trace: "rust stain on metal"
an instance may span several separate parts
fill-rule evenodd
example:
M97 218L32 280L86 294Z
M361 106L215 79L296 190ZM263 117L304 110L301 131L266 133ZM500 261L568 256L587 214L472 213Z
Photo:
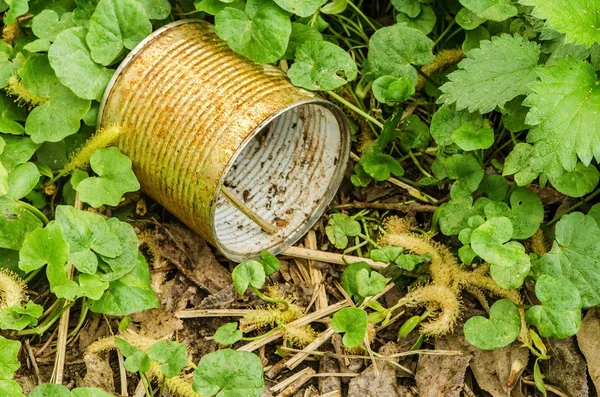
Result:
M200 21L180 21L161 28L134 49L117 70L105 94L99 114L99 127L112 123L122 124L131 131L120 138L117 146L133 160L135 171L143 190L234 261L254 256L264 249L277 253L293 243L317 220L339 185L349 151L349 137L347 121L339 109L310 92L293 87L281 70L272 66L256 64L236 54L216 36L211 25ZM255 230L251 242L245 245L227 241L231 234L228 227L251 228L230 211L220 194L220 186L225 183L257 211L284 226L277 235L270 236ZM305 192L312 183L321 187L313 189L322 197L313 197ZM250 170L242 170L245 162L251 163ZM298 122L303 131L294 135ZM297 216L304 205L306 214ZM269 141L286 139L277 145ZM235 162L241 155L245 161ZM250 145L255 152L247 153Z

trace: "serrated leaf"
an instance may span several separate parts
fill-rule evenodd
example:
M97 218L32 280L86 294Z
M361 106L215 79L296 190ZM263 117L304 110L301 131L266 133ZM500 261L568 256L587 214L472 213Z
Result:
M488 350L492 350L501 348L513 342L519 335L521 328L521 318L517 307L510 301L506 299L502 299L495 302L490 309L489 315L489 319L479 316L472 317L464 324L464 331L465 339L471 344L479 349Z
M252 353L227 349L223 349L203 356L194 372L193 385L193 389L197 394L208 396L220 395L224 397L229 396L260 397L264 389L264 381L263 370L260 358L256 355Z
M19 268L27 273L40 268L47 264L51 264L55 266L61 266L65 265L69 257L69 246L63 237L62 228L57 223L52 223L43 229L39 228L28 234L19 253Z
M337 333L343 333L343 343L346 348L354 348L360 345L365 337L366 337L368 316L364 310L357 308L351 307L349 308L345 308L340 310L333 315L331 324L333 329Z
M128 157L122 154L118 148L114 147L110 147L97 150L90 156L90 165L92 169L98 176L85 179L77 185L76 190L80 196L80 200L89 204L97 208L103 205L109 205L114 206L118 205L124 193L139 190L140 186L132 170L132 162Z
M256 62L263 63L270 63L278 60L285 54L291 32L291 23L289 14L274 3L264 3L251 18L243 11L229 7L218 13L215 17L215 31L220 38L226 41L234 51Z
M531 266L529 256L525 253L525 249L519 242L509 241L513 234L513 229L512 222L507 217L495 217L487 220L485 223L473 230L471 237L471 246L474 252L483 259L490 264L490 273L494 281L503 288L507 289L520 287L528 274Z
M542 337L564 338L574 335L578 332L581 325L581 298L577 288L569 280L556 278L547 275L543 275L537 279L535 288L536 296L543 304L534 306L527 310L525 318L528 323L535 325Z
M238 322L232 322L224 325L218 328L213 338L216 342L222 345L229 345L233 344L237 342L242 338L243 334L238 328Z
M161 364L161 373L167 378L171 378L179 374L179 373L187 364L187 358L186 345L174 341L166 340L162 340L153 344L148 351L148 356L151 360Z
M79 97L84 99L101 101L105 89L113 74L113 71L95 63L92 59L90 50L86 43L86 39L87 29L80 27L76 27L64 31L57 36L56 40L49 49L48 57L51 65L55 71L57 76L62 83L69 88Z
M540 53L539 45L521 36L505 35L491 37L491 41L481 41L480 49L472 49L458 65L459 69L448 75L449 81L439 88L443 93L437 102L448 104L455 103L458 110L467 109L471 112L478 111L485 114L517 96L529 93L528 85L536 79L537 64Z
M92 60L102 65L110 65L119 55L124 48L132 49L142 40L152 32L152 26L142 5L134 0L100 0L89 22L89 30L86 36L86 42L90 49Z
M237 292L242 296L250 286L260 289L263 285L266 277L263 265L259 262L252 260L241 263L235 267L232 273L233 284Z
M370 37L368 57L369 65L376 77L388 75L398 77L402 77L408 64L423 65L435 59L432 53L433 43L422 31L410 27L399 25L394 25L379 29Z
M500 22L517 15L518 9L512 4L510 0L460 0L460 3L480 18Z
M312 15L322 6L328 1L326 0L274 0L276 4L285 10L289 12L297 15L301 17L308 17Z
M288 76L294 85L310 90L321 90L325 91L332 90L339 87L356 78L358 72L356 64L350 55L344 50L335 44L321 40L310 40L297 47L295 61L288 72Z
M541 19L545 19L548 26L560 32L565 34L567 39L572 42L582 43L589 47L596 43L600 42L600 33L598 15L600 12L600 5L597 1L581 0L519 0L520 4L536 7L532 10L532 15Z

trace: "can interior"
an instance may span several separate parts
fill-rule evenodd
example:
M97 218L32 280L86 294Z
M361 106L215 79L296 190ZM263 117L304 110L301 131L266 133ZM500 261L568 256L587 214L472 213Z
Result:
M347 154L347 129L342 126L332 111L317 102L293 107L282 113L256 133L234 160L224 180L224 184L253 211L277 227L275 234L268 234L236 208L221 194L217 199L214 222L218 248L229 258L241 260L257 256L262 251L267 250L276 253L286 248L302 237L316 221L337 190L345 165ZM339 164L341 158L345 164Z

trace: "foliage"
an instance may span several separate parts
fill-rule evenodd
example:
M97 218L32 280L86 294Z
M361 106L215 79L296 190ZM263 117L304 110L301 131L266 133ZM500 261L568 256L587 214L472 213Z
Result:
M344 308L334 314L332 318L332 327L335 332L339 333L343 333L343 343L346 348L355 348L361 344L366 335L367 329L367 314L364 310L357 308Z

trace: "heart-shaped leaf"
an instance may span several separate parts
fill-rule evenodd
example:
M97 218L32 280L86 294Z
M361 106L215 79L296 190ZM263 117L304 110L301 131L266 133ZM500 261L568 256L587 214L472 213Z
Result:
M373 296L378 294L385 289L386 282L386 278L377 272L365 269L360 269L356 274L356 282L357 290L360 296L364 297Z
M333 243L336 248L343 249L348 245L348 237L358 236L361 232L361 226L359 222L344 214L332 214L328 222L328 226L326 228L326 233L331 243Z
M516 306L510 301L506 299L501 299L494 303L490 309L490 319L480 316L472 317L464 324L464 334L467 341L475 347L485 350L491 350L503 347L514 341L519 335L521 328L521 321L519 312Z
M243 295L250 285L251 286L259 289L263 286L266 276L263 266L260 262L252 260L244 262L235 267L232 273L232 277L235 288L240 295Z
M243 334L238 328L238 322L232 322L224 325L218 328L214 336L214 340L218 343L224 345L231 345L242 339Z
M366 311L353 307L342 309L334 314L332 318L332 327L335 332L340 333L344 333L343 340L344 346L348 348L355 348L361 344L366 334L368 317Z

